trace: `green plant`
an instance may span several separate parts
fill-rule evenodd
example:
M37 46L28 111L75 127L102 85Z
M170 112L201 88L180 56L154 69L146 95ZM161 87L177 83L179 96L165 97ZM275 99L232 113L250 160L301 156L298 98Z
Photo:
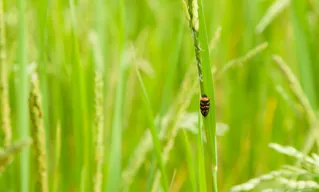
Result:
M313 153L311 156L308 156L294 148L290 146L283 146L279 144L275 143L270 143L269 146L271 148L282 154L292 157L301 162L300 166L284 165L281 169L274 171L270 172L261 176L254 178L245 183L236 186L231 189L232 192L243 191L249 191L255 189L259 191L279 191L277 190L293 191L297 190L302 191L315 191L319 189L319 183L317 182L318 174L319 156ZM270 184L273 187L269 187Z
M216 129L214 89L212 79L212 75L210 61L206 28L205 18L203 9L203 5L202 1L192 0L194 1L183 1L187 19L192 32L195 54L196 61L198 72L198 76L200 87L200 95L207 94L211 99L210 113L207 117L203 118L204 126L205 131L207 140L208 162L206 165L206 169L207 171L206 175L210 178L210 169L212 169L213 181L213 187L214 191L218 192L217 181L217 154ZM203 181L203 178L199 180Z

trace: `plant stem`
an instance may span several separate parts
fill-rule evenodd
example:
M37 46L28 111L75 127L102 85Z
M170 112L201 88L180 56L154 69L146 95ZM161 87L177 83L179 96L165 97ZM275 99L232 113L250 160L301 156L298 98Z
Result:
M0 109L2 114L0 122L0 126L3 132L4 138L4 140L3 145L6 147L10 145L12 137L12 132L10 116L9 94L8 81L8 64L6 58L7 57L6 50L5 26L4 21L4 4L3 0L1 0L0 3L0 104L1 108ZM0 172L4 172L6 165L8 165L11 161L12 159L9 155L8 157L0 168Z
M43 112L40 94L40 91L38 77L36 73L34 73L31 78L31 87L29 99L29 106L32 129L32 132L36 157L36 168L38 180L39 188L38 190L42 192L49 192L48 183L48 172L47 161L46 142L46 138L43 117Z
M27 66L27 60L26 33L25 12L26 2L28 1L22 0L18 0L19 20L19 43L18 47L19 69L19 73L18 75L19 79L19 83L16 90L17 94L17 102L18 106L17 119L17 126L19 130L19 138L22 140L29 138L29 128L28 101L28 89ZM29 148L24 148L26 149L22 149L20 158L21 170L20 176L21 184L21 192L28 192L29 190L30 177L29 176Z
M206 167L208 167L206 176L209 178L205 180L210 180L210 167L213 171L213 177L212 181L213 185L213 190L216 192L218 191L217 182L217 159L216 132L215 105L214 100L214 91L210 61L208 44L206 27L202 1L197 2L197 0L188 0L187 4L184 0L184 7L186 7L186 16L189 22L190 27L192 31L193 40L196 60L197 64L201 95L206 94L211 99L210 112L207 117L203 118L204 125L204 129L206 134L207 139L208 161ZM208 184L209 189L210 187L208 182Z

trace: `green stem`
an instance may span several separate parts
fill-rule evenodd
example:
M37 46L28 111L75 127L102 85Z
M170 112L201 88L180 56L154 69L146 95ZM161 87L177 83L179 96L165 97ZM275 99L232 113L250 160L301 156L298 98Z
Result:
M196 1L198 0L188 0L188 5L184 0L184 6L186 3L186 15L190 25L192 32L195 53L198 71L200 87L201 94L205 94L209 97L211 101L210 110L209 115L203 118L204 128L206 134L207 142L208 158L208 162L206 166L208 174L205 175L209 178L205 180L211 180L210 177L213 176L212 182L214 191L216 192L218 191L217 182L217 151L216 134L216 129L214 89L210 61L207 33L202 0ZM207 186L210 188L209 181ZM213 173L211 174L211 170L212 167Z
M17 99L18 107L17 120L18 118L17 124L20 140L23 140L29 138L28 102L28 87L27 68L27 64L26 33L25 12L26 2L28 1L22 0L18 0L19 18L19 45L18 49L19 67L19 71L18 75L19 79L19 84L17 88ZM21 151L20 162L21 166L20 170L21 170L20 176L21 184L21 189L20 187L21 192L29 192L29 185L30 181L29 172L30 168L29 167L30 163L29 162L29 148L26 148Z

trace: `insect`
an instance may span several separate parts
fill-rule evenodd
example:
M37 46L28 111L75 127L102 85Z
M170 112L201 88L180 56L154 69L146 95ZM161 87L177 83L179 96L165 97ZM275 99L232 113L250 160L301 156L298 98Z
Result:
M201 114L205 117L207 116L209 112L210 102L210 98L205 94L203 94L200 100L200 106Z

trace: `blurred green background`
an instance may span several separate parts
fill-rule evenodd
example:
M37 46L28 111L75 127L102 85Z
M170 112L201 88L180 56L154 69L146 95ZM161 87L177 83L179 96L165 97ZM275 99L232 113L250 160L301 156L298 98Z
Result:
M7 65L13 141L26 138L31 134L28 117L27 103L28 85L25 74L36 64L39 73L48 158L49 191L93 191L96 139L98 135L95 131L95 89L94 72L98 71L103 74L104 82L103 94L104 134L103 188L106 189L110 174L110 161L116 161L115 178L120 174L119 191L151 191L155 178L156 167L151 138L148 129L151 125L147 118L147 111L136 72L136 67L141 72L163 148L171 144L165 165L170 191L191 191L191 176L186 159L190 154L195 160L197 156L196 139L197 115L199 108L199 88L191 34L181 0L134 0L128 1L78 0L14 1L4 0L4 19L7 61L1 65ZM218 179L220 191L229 191L232 186L277 168L291 160L268 149L268 143L274 142L302 149L313 136L308 136L309 126L304 110L292 94L289 86L272 60L272 55L277 54L285 60L299 80L313 110L317 110L319 98L319 64L319 0L235 0L213 1L203 0L208 38L213 44L210 54L212 67L218 71L231 61L235 64L219 76L214 76L216 113L217 121L228 125L228 131L218 138ZM0 178L0 191L35 191L34 153L31 148L19 158L18 154ZM245 60L248 52L266 41L262 50ZM192 151L187 151L185 136L181 130L185 131Z

